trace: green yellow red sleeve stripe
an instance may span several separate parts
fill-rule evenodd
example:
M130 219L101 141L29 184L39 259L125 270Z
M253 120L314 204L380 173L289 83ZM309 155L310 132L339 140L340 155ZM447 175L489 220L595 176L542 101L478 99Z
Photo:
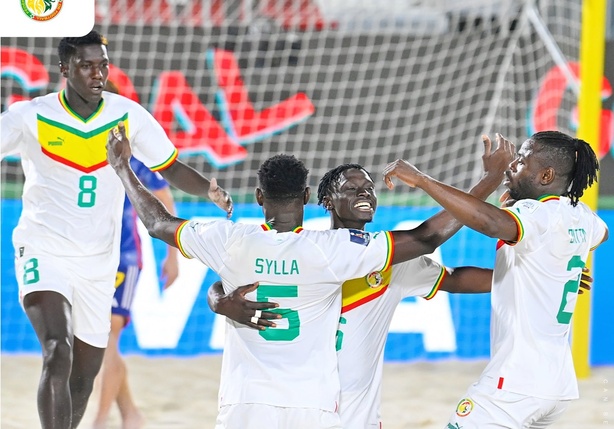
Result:
M175 147L173 151L173 152L167 160L155 166L150 167L150 170L155 172L164 170L167 168L177 159L178 155L178 151Z
M504 242L510 245L513 245L519 242L523 239L524 235L524 228L520 219L515 212L511 209L504 208L502 210L511 216L514 220L516 224L517 228L517 238L514 240L506 241Z
M443 281L447 275L447 270L442 265L441 270L441 271L431 291L425 296L424 295L424 299L429 300L433 298L436 294L440 288Z
M385 231L384 233L386 236L388 246L387 247L388 251L387 252L386 260L384 266L380 271L384 271L390 268L394 255L394 239L392 233L389 231Z
M174 235L176 246L179 250L183 256L189 259L193 258L187 254L184 249L182 245L180 240L180 236L182 231L188 223L190 221L186 220L180 224L177 228L175 232L175 237Z

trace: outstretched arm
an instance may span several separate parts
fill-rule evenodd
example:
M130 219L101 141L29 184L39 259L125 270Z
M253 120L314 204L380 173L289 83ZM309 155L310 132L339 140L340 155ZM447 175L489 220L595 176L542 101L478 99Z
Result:
M132 169L129 161L132 154L129 141L126 136L124 125L121 121L118 126L109 132L107 144L107 160L119 177L123 184L127 195L139 217L152 237L158 238L170 245L176 247L174 235L179 225L185 221L170 214L162 202L155 197L139 180Z
M459 230L463 224L454 218L452 213L442 211L424 222L415 229L404 231L392 231L395 242L395 250L393 263L397 263L423 255L431 253ZM471 189L467 195L471 195L479 201L484 200L497 189L503 179L503 174L512 160L515 152L514 145L497 133L497 149L492 152L492 142L488 136L483 135L484 153L482 157L484 169L484 175L476 185ZM403 172L410 164L402 160L397 160L387 166L384 172L386 184L390 187L391 183L390 177L398 172Z
M169 245L167 251L167 255L162 264L162 278L164 282L163 288L165 289L172 285L178 276L179 272L178 261L179 252L177 248ZM152 190L153 195L161 201L167 209L170 215L175 216L176 214L174 200L170 189L167 185L166 187L153 191Z
M190 194L203 197L207 197L227 213L227 218L231 217L233 210L233 203L231 197L223 188L219 187L214 179L210 180L197 171L180 160L177 160L166 169L159 172L170 184L179 189Z
M482 268L465 266L452 269L450 273L445 276L439 290L454 293L486 293L491 292L492 282L492 276L493 270ZM585 267L582 273L580 285L579 294L590 291L593 279L589 274L589 269Z
M276 324L269 319L281 319L281 314L262 310L278 308L279 304L272 302L258 302L250 301L245 298L246 294L257 289L258 283L251 284L240 287L225 295L221 281L217 281L208 289L208 303L211 310L218 314L223 315L237 322L259 330L263 330L267 327L276 327Z
M392 178L396 177L411 187L418 187L422 189L428 194L461 223L486 235L508 241L516 241L518 233L516 223L512 217L503 210L491 204L485 202L468 193L438 181L423 173L406 161L398 160L386 166L384 173L384 179L389 189L393 188Z

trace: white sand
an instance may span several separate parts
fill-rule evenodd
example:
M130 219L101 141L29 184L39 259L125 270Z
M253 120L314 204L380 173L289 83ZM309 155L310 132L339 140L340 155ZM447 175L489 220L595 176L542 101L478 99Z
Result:
M128 363L130 380L135 398L147 420L146 429L190 429L213 428L217 409L217 392L221 361L220 356L207 356L183 359L175 358L147 358L139 356L128 356ZM457 402L484 367L486 361L472 362L446 361L448 362L407 364L385 364L382 411L385 429L443 429L449 415L455 408ZM33 429L39 427L36 405L36 392L40 370L40 358L36 356L23 356L1 355L1 401L0 428L5 429ZM574 402L561 421L550 428L555 429L592 429L614 427L614 367L598 367L593 369L591 378L580 381L581 399ZM89 429L97 402L97 395L95 391L80 428ZM114 410L109 429L119 429L118 412Z

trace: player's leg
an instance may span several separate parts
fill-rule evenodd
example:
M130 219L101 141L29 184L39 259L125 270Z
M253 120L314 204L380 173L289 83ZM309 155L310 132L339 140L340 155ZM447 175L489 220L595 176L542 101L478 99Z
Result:
M117 401L122 417L123 424L122 425L122 429L140 429L145 424L145 419L136 405L133 399L128 380L127 371L126 371L118 396Z
M125 378L125 365L119 354L118 347L119 337L124 326L125 322L124 317L114 314L111 317L111 331L107 347L104 355L102 367L99 378L100 392L98 410L93 425L93 429L106 429L111 408L116 402L122 383Z
M111 322L111 332L106 352L104 357L102 370L99 378L100 384L100 402L93 429L105 429L111 407L117 402L121 415L123 429L140 429L144 423L144 419L133 400L128 384L127 367L119 349L119 341L121 332L128 322L130 315L130 310L140 272L138 265L120 263L117 274L115 291L113 300Z
M567 407L565 403L570 401L559 401L547 400L505 391L497 388L495 383L485 378L485 382L478 382L471 386L462 400L458 403L456 411L452 415L445 429L494 429L503 428L544 429L557 419Z
M510 402L513 407L517 395L512 394L511 402L507 397L507 393L500 390L495 386L488 383L483 383L477 382L470 387L463 398L458 403L456 409L452 414L445 429L483 429L520 428L521 426L513 412L511 415L508 409Z
M70 385L73 402L73 427L76 427L82 418L89 398L93 388L94 381L101 367L105 351L109 340L111 307L115 290L114 283L114 270L108 280L89 280L79 275L79 287L74 287L73 302L73 329L75 340L73 351L73 362Z
M252 404L238 404L228 405L221 407L217 417L215 429L232 429L236 428L259 429L283 429L291 427L294 429L341 429L341 421L338 413L314 409L278 407L265 404Z
M23 304L26 314L36 333L42 348L43 362L37 397L39 417L42 429L65 429L71 427L72 405L69 384L72 362L72 349L73 343L71 311L71 306L67 299L59 293L52 291L34 291L26 294L23 299Z
M547 428L560 419L571 403L571 400L549 400L537 398L532 398L538 405L538 411L533 415L526 419L523 425L523 429L543 429Z
M72 428L76 428L84 415L88 400L92 391L94 381L100 369L105 351L104 347L96 347L81 340L75 334L73 352L73 361L72 370L70 378L70 389L72 400L72 407L73 411L72 420Z

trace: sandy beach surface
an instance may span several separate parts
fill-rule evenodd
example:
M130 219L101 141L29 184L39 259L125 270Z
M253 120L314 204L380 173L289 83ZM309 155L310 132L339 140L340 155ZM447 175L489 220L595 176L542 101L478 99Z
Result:
M145 429L188 429L213 428L217 409L217 396L221 359L220 355L191 358L154 358L139 356L128 356L129 376L135 398L146 418ZM385 364L382 410L385 429L443 429L451 412L468 387L477 378L487 361L446 361L430 363L389 363ZM2 429L34 429L40 427L36 410L36 392L40 370L41 359L37 356L27 355L3 355L1 357L1 405L0 424ZM581 399L573 402L561 421L550 427L554 429L592 429L614 427L614 367L597 367L592 369L591 377L580 381ZM97 391L91 397L89 406L80 428L90 429L97 402ZM119 414L114 409L108 429L120 429Z

